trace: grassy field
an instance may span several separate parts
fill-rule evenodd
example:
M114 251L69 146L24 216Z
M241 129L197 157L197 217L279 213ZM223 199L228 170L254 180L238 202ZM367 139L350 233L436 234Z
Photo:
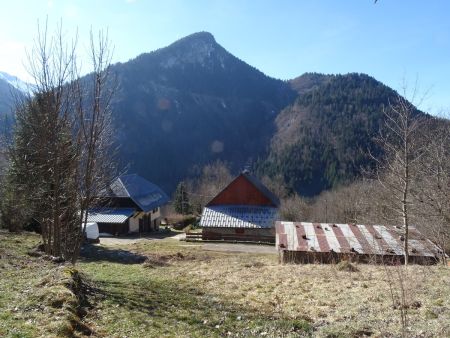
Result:
M390 284L395 297L399 289L398 272L406 282L407 317L409 321L408 332L409 337L450 337L450 269L442 266L410 266L407 270L357 264L357 272L341 271L337 265L279 265L275 255L213 252L203 250L201 246L168 239L112 247L92 246L84 250L84 256L77 266L84 282L80 289L73 281L74 271L70 266L59 265L25 254L40 240L36 235L13 235L0 231L0 336L13 337L83 336L89 333L99 337L357 337L399 337L401 332L399 303L393 305Z

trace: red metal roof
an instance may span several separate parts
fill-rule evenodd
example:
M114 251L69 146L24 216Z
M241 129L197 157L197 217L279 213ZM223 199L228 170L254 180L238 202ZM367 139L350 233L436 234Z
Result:
M279 203L278 198L263 185L259 180L247 173L241 173L210 201L206 206L227 205L241 205L264 206L278 207Z
M381 225L332 224L326 223L313 223L301 222L297 223L289 222L276 222L276 245L279 250L293 251L351 253L399 256L403 255L403 229L398 227ZM409 256L436 257L440 250L436 245L426 238L415 227L409 227Z

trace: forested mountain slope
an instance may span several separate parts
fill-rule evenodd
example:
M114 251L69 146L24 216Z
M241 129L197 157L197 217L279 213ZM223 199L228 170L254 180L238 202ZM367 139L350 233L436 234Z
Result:
M259 162L258 168L261 173L271 176L281 175L289 187L303 195L312 196L341 183L352 180L360 174L362 168L373 165L369 152L376 155L379 151L374 141L383 120L383 109L397 96L396 92L369 76L362 74L334 75L305 74L305 80L314 87L307 91L303 90L293 104L282 110L276 119L277 130L272 138L270 152L267 158ZM302 77L292 81L293 87L302 88Z
M24 95L29 91L30 85L14 76L4 72L0 71L0 134L9 132L12 126L14 118L14 109L15 101L22 99Z
M341 183L351 181L361 173L361 168L373 165L367 152L378 153L373 138L378 132L383 118L383 108L396 96L396 92L369 76L362 74L332 75L306 73L290 81L282 81L269 77L231 54L218 44L210 33L200 32L183 38L164 48L140 55L131 61L112 65L116 90L112 105L116 141L121 170L136 173L159 185L170 194L181 180L195 176L201 172L202 167L217 160L226 162L235 174L250 165L261 175L282 178L291 190L307 196L312 196ZM9 111L12 104L9 85L0 79L0 114Z
M143 54L126 63L114 65L113 70L117 75L118 88L113 106L122 163L130 163L130 171L136 172L161 186L169 192L174 189L178 181L195 172L205 164L218 159L228 161L234 170L241 170L249 161L263 155L267 148L275 129L274 121L279 111L294 100L296 94L287 83L269 77L230 54L216 42L212 34L201 32L182 39L167 47L148 54Z

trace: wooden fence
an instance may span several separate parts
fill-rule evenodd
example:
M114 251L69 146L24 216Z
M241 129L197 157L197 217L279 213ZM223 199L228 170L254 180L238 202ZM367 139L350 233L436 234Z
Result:
M202 240L202 233L197 233L187 232L186 235L186 241L197 241Z
M275 243L275 236L270 235L248 234L219 234L221 233L203 231L202 233L189 233L191 232L186 233L186 241L212 241L235 242L239 242L262 243L268 243L272 244Z

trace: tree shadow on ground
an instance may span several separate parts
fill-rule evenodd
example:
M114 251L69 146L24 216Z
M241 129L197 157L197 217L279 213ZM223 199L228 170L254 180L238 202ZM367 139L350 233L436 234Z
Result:
M98 245L89 244L85 244L81 249L80 255L82 260L86 262L93 262L104 261L116 263L129 264L140 264L144 262L147 258L146 256L140 254L125 250L121 249L113 249Z
M311 333L311 324L302 319L288 319L275 314L259 312L233 303L229 300L220 299L215 295L208 294L197 288L181 283L149 277L148 279L113 281L109 280L96 281L96 288L91 290L90 297L97 299L96 304L105 299L112 308L121 307L120 316L116 320L126 320L127 315L138 321L138 317L151 318L154 325L171 328L175 332L188 329L193 336L226 336L232 334L242 336L258 336L265 333L269 336L300 337L309 337ZM152 324L148 324L148 330L155 330ZM118 332L111 332L114 336Z

